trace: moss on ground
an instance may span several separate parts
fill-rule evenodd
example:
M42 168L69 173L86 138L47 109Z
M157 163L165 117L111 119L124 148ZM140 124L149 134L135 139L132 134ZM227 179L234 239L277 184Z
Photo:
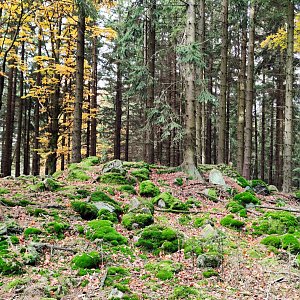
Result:
M139 168L141 169L133 170L131 173L131 175L135 177L140 182L147 180L149 180L150 174L150 170L146 168Z
M27 237L32 235L36 235L43 234L43 231L41 229L37 228L30 227L24 230L24 236Z
M122 192L125 192L129 194L136 194L136 192L133 186L131 185L123 185L119 187L118 190Z
M259 199L254 195L251 192L248 191L240 193L236 195L232 198L240 204L244 206L251 203L255 205L259 205L260 203Z
M71 205L74 210L80 214L81 218L85 220L89 220L96 219L98 215L98 209L93 205L85 202L79 201L75 201L71 202Z
M240 229L245 226L245 223L242 221L234 219L234 216L232 215L227 215L227 216L221 219L220 224L225 227L227 227L233 229Z
M203 278L208 278L212 277L219 276L219 274L216 270L212 269L208 269L204 271L203 270L202 275L205 277Z
M99 253L95 251L88 253L84 253L80 255L77 255L73 258L72 262L75 268L80 269L93 269L98 268L100 261L101 261Z
M266 237L261 240L261 244L263 244L267 246L275 247L277 249L283 249L287 250L292 253L296 254L300 252L300 244L299 239L292 234L285 234L283 235L270 235Z
M98 219L101 220L108 220L112 222L113 223L117 223L118 221L118 219L117 214L106 209L101 209L100 211L99 209L98 215Z
M151 214L137 213L127 213L129 214L125 214L122 219L122 224L126 229L131 230L133 229L134 224L136 224L138 228L143 228L150 225L154 222L153 216Z
M185 203L184 203L177 198L173 197L171 193L167 192L162 192L164 193L160 193L160 194L153 198L152 202L157 205L160 200L161 200L165 203L165 207L168 209L173 210L181 210L185 211L189 209L189 205Z
M139 192L141 196L149 197L153 197L157 196L160 192L159 188L151 181L150 180L146 180L146 181L141 182L139 186Z
M158 279L163 280L168 280L173 278L175 274L182 270L182 266L183 267L181 263L177 263L170 260L165 260L155 263L149 263L145 265L145 269L148 271L152 272Z
M126 177L119 173L109 172L104 174L99 177L99 181L102 183L116 185L124 185L131 184L132 182L126 178Z

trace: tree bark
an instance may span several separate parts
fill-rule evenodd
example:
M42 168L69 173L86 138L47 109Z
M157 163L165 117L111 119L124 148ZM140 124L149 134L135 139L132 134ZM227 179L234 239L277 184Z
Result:
M221 69L220 82L221 80L220 87L220 95L219 118L218 139L217 162L219 164L225 162L225 147L226 125L226 107L227 85L227 62L228 54L227 56L228 48L228 0L222 0L222 38L221 61Z
M72 162L77 163L81 161L81 149L82 117L82 110L84 91L84 57L85 49L84 45L85 41L85 12L83 8L79 8L78 28L77 37L77 43L76 66L76 89L75 94L74 113L74 117L72 139Z
M255 5L253 0L251 3L250 12L249 36L248 59L247 76L246 85L246 100L245 123L245 141L244 156L243 175L246 179L250 179L251 171L252 146L252 116L253 104L254 92L253 88L254 84L254 53L255 31Z
M283 192L290 192L292 184L292 135L293 131L292 125L293 85L293 76L294 72L293 68L294 38L294 1L290 0L288 4L287 33L287 48L286 71L286 85L285 108L285 112L284 145L283 168Z
M121 153L121 137L122 117L122 81L121 66L119 60L117 63L117 77L116 88L115 109L115 130L114 151L114 159L120 159Z

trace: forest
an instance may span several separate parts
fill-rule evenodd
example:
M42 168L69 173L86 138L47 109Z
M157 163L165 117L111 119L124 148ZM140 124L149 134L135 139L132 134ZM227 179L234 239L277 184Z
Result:
M93 1L89 0L39 1L3 0L0 5L1 39L0 58L1 62L0 79L1 126L1 176L28 174L52 174L72 162L78 162L85 157L99 155L104 161L112 157L130 161L138 160L170 166L181 166L193 174L197 165L231 163L246 179L259 178L286 191L299 186L299 138L299 69L300 17L298 1L248 1L244 0L228 1Z
M105 300L179 299L208 300L300 299L300 2L295 0L0 0L0 156L1 160L0 189L0 300Z

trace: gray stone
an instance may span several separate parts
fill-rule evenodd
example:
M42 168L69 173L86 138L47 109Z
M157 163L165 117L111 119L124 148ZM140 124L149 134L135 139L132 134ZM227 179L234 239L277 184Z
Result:
M207 252L209 253L205 253L198 256L197 261L197 266L200 268L205 268L209 267L211 268L215 268L220 266L222 262L222 255L214 252Z
M201 231L200 233L200 237L206 239L210 239L217 238L219 236L218 231L214 228L213 227L211 224L207 224Z
M0 223L0 235L4 235L7 234L8 228L7 230L7 225L4 223Z
M112 172L117 173L125 174L126 172L124 168L121 160L113 160L113 161L106 163L103 168L102 171L103 174L106 173Z
M278 188L274 185L270 185L269 184L268 189L270 192L270 193L275 192L279 192Z
M160 208L165 208L166 207L166 203L161 199L157 202L157 206Z
M100 202L94 202L92 203L99 211L103 209L107 210L112 213L112 212L116 211L115 210L114 206L113 206L108 203L99 201Z
M133 197L129 205L128 211L130 212L135 210L139 208L141 204L141 200L140 202L137 198L134 197L134 199Z
M123 299L124 297L124 293L120 291L116 288L113 288L110 293L108 297L108 299Z
M227 186L224 179L222 174L219 170L215 169L212 169L209 174L209 182L213 184L220 185L224 187L228 187Z
M131 201L129 205L128 212L140 213L147 214L152 214L152 213L149 207L148 207L144 204L138 199L134 197Z

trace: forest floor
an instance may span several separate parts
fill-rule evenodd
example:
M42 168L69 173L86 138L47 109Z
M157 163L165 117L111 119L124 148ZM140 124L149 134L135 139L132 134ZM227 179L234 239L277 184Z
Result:
M89 177L86 181L68 180L68 171L62 172L57 179L63 186L55 191L37 191L37 179L32 176L0 179L0 189L2 193L0 201L0 238L5 254L14 257L15 263L21 265L22 271L3 275L0 269L0 299L83 299L117 299L121 297L125 299L281 299L300 299L300 272L296 262L297 254L286 250L267 247L259 242L267 235L253 235L253 223L263 217L265 213L278 210L259 208L248 209L246 218L234 216L246 224L239 230L227 228L220 224L220 220L230 213L226 206L232 198L228 189L243 192L244 188L240 187L233 178L223 175L228 187L226 191L221 187L208 182L208 173L204 173L205 182L189 180L184 173L179 172L158 174L159 169L151 168L150 180L159 187L161 192L168 191L183 202L191 198L196 199L197 206L191 206L188 213L163 211L156 207L154 213L154 224L170 227L174 229L184 237L184 241L201 238L203 226L197 227L195 221L204 217L210 221L211 227L219 234L215 241L211 242L215 250L222 254L222 264L215 268L216 276L206 278L203 274L204 269L197 266L197 256L193 253L188 256L183 248L171 254L162 250L155 254L135 245L143 229L127 230L120 221L113 227L129 241L123 245L113 245L97 240L88 239L85 234L88 230L88 222L72 209L71 203L78 190L86 190L90 193L100 190L110 191L113 195L107 194L120 204L123 208L139 195L139 184L135 184L136 196L118 190L118 186L99 183L96 179L101 173L102 165L97 165L85 170ZM257 195L263 206L295 210L292 215L296 217L300 215L300 203L291 195L274 192L268 196ZM101 259L96 268L81 272L74 267L74 257L83 253L92 251L99 253ZM181 266L166 279L156 277L162 261ZM24 263L24 255L33 244L38 252L39 258L33 263ZM57 234L46 229L50 222L67 223L66 228ZM217 191L217 198L212 200L204 193L210 187ZM36 228L42 230L37 234L25 234L27 228ZM5 223L7 228L15 228L13 233L1 232ZM177 178L182 178L181 186L175 183ZM110 293L115 286L115 297ZM113 272L111 267L118 267L117 271ZM90 201L88 196L81 201ZM37 209L43 209L39 212L33 213ZM7 250L4 243L8 244Z

